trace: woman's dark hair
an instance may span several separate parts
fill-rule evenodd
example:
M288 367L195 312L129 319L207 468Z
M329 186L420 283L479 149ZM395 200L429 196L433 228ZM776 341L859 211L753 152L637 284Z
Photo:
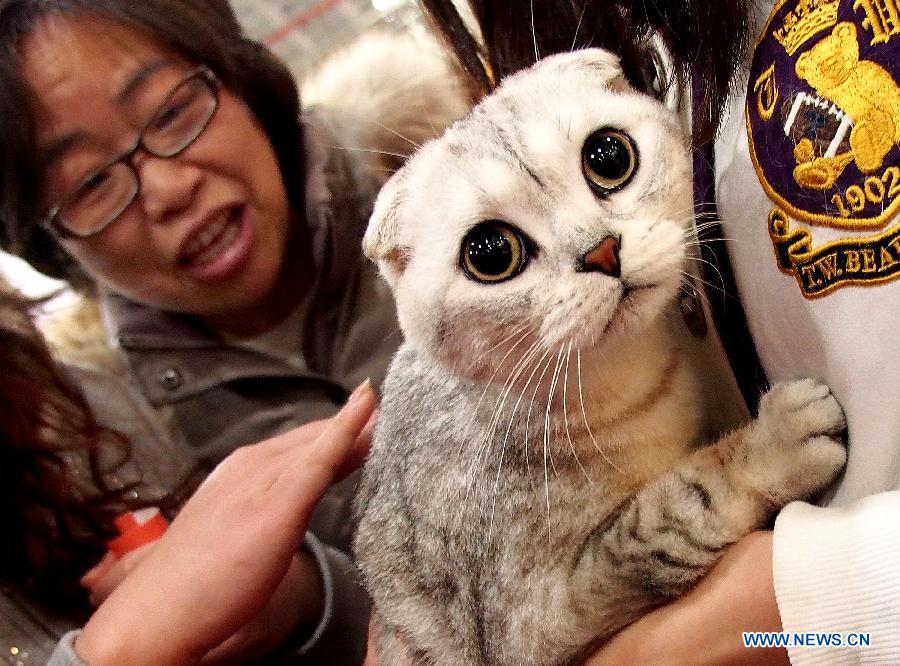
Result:
M130 458L130 446L122 436L97 424L84 398L54 364L44 343L31 324L26 301L0 284L0 410L0 488L3 508L0 512L0 529L4 536L0 550L0 581L12 584L30 596L58 609L70 609L86 602L84 590L78 586L79 577L104 554L106 540L113 536L113 517L138 505L130 498L137 486L110 487L105 480Z
M709 139L716 128L736 71L747 47L750 0L469 0L483 38L481 46L467 29L452 0L422 0L423 5L451 46L467 73L487 92L504 76L534 63L538 56L570 51L574 48L601 47L619 55L625 75L637 88L647 90L652 84L654 65L648 47L648 39L656 34L671 57L675 76L684 82L694 80L694 89L704 95L700 101L701 118L695 129L695 142L700 143Z
M54 237L39 224L42 174L36 160L35 132L29 88L22 75L17 52L21 41L30 34L37 20L44 16L88 14L130 26L153 38L189 61L209 66L224 84L246 103L268 136L276 153L289 199L295 210L303 210L303 166L298 91L287 67L262 45L246 37L227 0L0 0L0 245L25 259L44 273L84 285L86 279L77 266L59 247Z

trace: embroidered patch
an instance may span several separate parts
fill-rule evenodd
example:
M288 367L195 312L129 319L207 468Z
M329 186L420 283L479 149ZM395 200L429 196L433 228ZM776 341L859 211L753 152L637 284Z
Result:
M900 277L900 224L887 229L900 207L900 0L778 0L756 46L750 74L746 116L751 157L764 190L775 205L767 223L781 270L795 276L806 297L821 297L846 284L871 285ZM867 236L847 238L816 247L811 229L792 226L792 220L802 225L831 227L856 232L874 232Z

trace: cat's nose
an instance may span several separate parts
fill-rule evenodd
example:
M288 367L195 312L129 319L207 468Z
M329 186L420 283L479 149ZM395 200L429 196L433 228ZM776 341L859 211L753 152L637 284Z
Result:
M598 245L584 255L579 262L578 270L581 272L598 271L610 276L618 278L621 274L621 269L619 261L619 252L620 244L619 239L609 236L601 241Z

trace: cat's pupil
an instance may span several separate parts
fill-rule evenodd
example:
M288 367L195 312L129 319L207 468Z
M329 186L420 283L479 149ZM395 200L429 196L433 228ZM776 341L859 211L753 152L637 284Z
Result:
M512 249L508 238L497 229L484 229L473 235L469 241L468 251L471 262L481 272L488 275L494 275L501 274L509 268L513 257Z
M477 226L468 233L464 241L462 251L462 266L469 277L482 282L493 282L506 279L518 273L523 266L524 246L520 237L513 229L501 222L488 221Z
M630 159L628 151L621 140L613 136L601 136L590 147L586 155L588 162L595 173L604 178L612 180L622 177L630 167Z

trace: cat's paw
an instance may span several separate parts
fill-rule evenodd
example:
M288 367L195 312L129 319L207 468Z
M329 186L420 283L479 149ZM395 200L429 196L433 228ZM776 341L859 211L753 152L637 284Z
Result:
M805 498L828 485L842 469L846 461L846 451L843 440L846 423L842 408L827 386L811 379L778 383L761 398L758 418L749 427L744 441L747 481L775 507L779 507L793 500Z

